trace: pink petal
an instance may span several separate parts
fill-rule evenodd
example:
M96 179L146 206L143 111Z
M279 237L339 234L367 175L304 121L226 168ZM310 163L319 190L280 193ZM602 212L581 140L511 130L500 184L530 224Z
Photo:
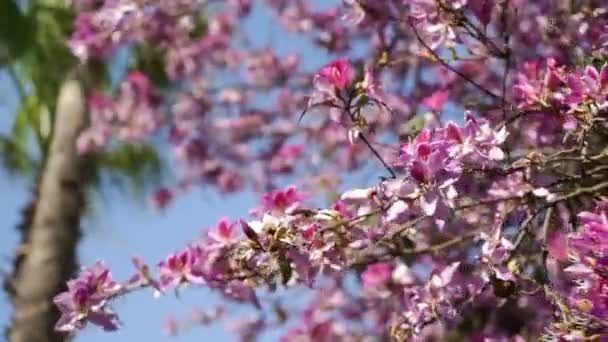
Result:
M447 100L449 95L449 91L445 90L441 90L434 93L430 96L426 98L423 100L423 104L428 107L432 110L436 112L441 110Z
M493 160L499 161L504 159L504 153L501 148L494 146L489 152L489 157L492 161Z
M552 230L549 234L547 238L547 247L549 254L554 258L559 261L563 261L567 260L568 256L568 242L566 234L562 232L557 230Z
M598 81L599 79L599 74L596 68L592 66L587 66L585 69L585 75L594 81Z
M608 91L608 63L605 63L601 69L599 79L600 83L600 87L602 91Z
M423 211L426 215L431 216L435 213L436 210L439 197L435 194L427 193L425 195L420 198L420 205Z

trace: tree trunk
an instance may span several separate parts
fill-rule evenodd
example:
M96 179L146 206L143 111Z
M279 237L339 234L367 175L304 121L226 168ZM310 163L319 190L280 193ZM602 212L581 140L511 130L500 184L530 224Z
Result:
M7 287L14 310L12 320L7 332L8 342L35 342L62 341L64 337L54 332L54 326L60 314L52 302L54 296L65 289L65 283L72 275L76 267L76 247L80 234L80 219L84 206L84 194L83 183L86 161L76 151L76 139L87 124L86 102L81 82L74 79L67 79L61 86L56 107L53 134L45 163L31 201L24 211L24 221L20 227L23 241L17 253L14 272L11 279L7 280Z

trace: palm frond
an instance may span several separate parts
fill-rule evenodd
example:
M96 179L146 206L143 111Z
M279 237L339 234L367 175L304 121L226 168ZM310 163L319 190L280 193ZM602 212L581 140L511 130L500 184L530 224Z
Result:
M91 183L91 185L102 186L104 181L116 186L122 191L134 192L139 194L159 185L163 175L163 161L155 149L151 145L143 144L124 144L114 149L99 154L96 158L96 168L99 173L98 181L102 182L97 184Z
M37 161L32 159L25 145L21 142L12 138L13 137L2 135L4 136L0 136L0 161L5 169L13 176L24 176L29 177L33 176L39 165Z

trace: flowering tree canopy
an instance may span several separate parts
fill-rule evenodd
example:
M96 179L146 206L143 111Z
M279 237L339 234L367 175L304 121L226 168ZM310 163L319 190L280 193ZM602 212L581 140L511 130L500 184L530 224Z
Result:
M90 96L91 125L79 139L80 152L90 153L159 136L170 145L181 174L178 183L159 190L152 201L160 209L191 186L206 185L228 193L250 188L264 192L258 205L240 218L222 219L203 236L151 267L135 257L133 278L115 281L102 261L84 270L55 301L63 315L55 328L73 334L90 322L110 331L119 328L118 314L111 309L112 300L149 287L159 296L186 287L209 287L228 300L254 307L260 315L237 326L240 339L250 342L266 330L286 325L283 341L470 340L474 341L551 340L581 341L608 338L608 54L608 3L592 0L346 0L319 7L307 0L147 0L72 0L78 12L69 46L83 62L109 59L125 46L138 58L114 93L93 92ZM304 38L327 59L325 64L310 69L299 51L280 52L271 44L255 48L242 25L254 11L268 11L284 36ZM293 290L309 288L308 305L289 311L270 299L277 289ZM372 184L352 184L347 173L376 171ZM337 192L341 184L352 186L327 204L316 198L325 191ZM199 315L199 323L222 318L223 310Z

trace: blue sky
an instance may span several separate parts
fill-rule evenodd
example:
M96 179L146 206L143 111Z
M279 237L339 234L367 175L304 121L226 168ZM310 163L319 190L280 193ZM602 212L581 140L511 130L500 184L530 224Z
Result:
M221 216L236 217L243 216L256 201L257 197L251 193L222 197L214 192L197 189L178 198L166 212L159 213L147 208L145 204L111 190L105 202L98 203L94 217L86 219L82 225L84 236L79 247L80 262L85 266L102 259L112 268L115 278L126 279L133 271L129 259L135 254L152 263L156 263L168 254L200 236L205 227L213 226ZM168 314L173 314L178 318L186 318L195 306L212 309L218 303L217 298L206 291L190 290L184 292L180 299L170 296L154 299L151 292L144 291L118 301L115 306L124 324L121 330L112 334L105 333L94 327L87 328L75 341L83 342L106 341L111 338L115 342L140 340L155 341L174 341L175 339L161 335L161 323ZM19 220L19 211L28 202L30 185L23 179L9 177L4 171L0 171L0 213L3 218L0 225L0 270L10 271L12 255L18 241L15 227ZM10 127L15 106L15 95L5 74L0 73L0 133L5 133ZM210 338L228 337L222 326L197 329L176 338L180 341L192 341L203 336ZM8 322L10 310L4 292L0 291L0 326L4 327Z
M177 198L166 212L159 213L147 208L145 203L134 201L132 197L113 191L109 192L105 201L98 203L94 217L86 218L82 224L84 235L78 249L81 265L88 265L98 260L103 260L112 268L115 278L126 279L133 270L129 260L134 254L151 263L156 263L167 255L199 237L206 227L213 226L222 215L233 218L244 217L248 210L256 206L258 195L246 192L233 196L221 196L211 190L196 189ZM199 328L175 337L164 336L161 332L161 323L169 314L185 319L196 305L203 309L211 309L219 303L217 297L205 290L185 290L180 299L170 296L154 299L151 292L144 291L116 301L115 306L124 324L120 331L108 334L95 327L86 328L74 341L79 342L109 341L122 342L141 340L148 341L198 341L203 337L213 341L222 339L233 340L233 335L227 333L222 325ZM19 221L19 213L28 201L30 185L26 180L10 177L0 169L0 213L3 218L0 222L0 271L10 271L14 251L19 237L14 228ZM264 45L266 39L271 37L283 53L295 51L303 52L303 59L306 66L317 65L327 57L316 54L303 40L270 34L274 24L267 13L256 8L254 15L246 24L246 32L252 33L253 44ZM7 133L11 127L17 102L17 96L5 72L0 71L0 133ZM0 327L4 328L10 317L10 309L4 292L0 291ZM326 6L336 1L315 1Z

